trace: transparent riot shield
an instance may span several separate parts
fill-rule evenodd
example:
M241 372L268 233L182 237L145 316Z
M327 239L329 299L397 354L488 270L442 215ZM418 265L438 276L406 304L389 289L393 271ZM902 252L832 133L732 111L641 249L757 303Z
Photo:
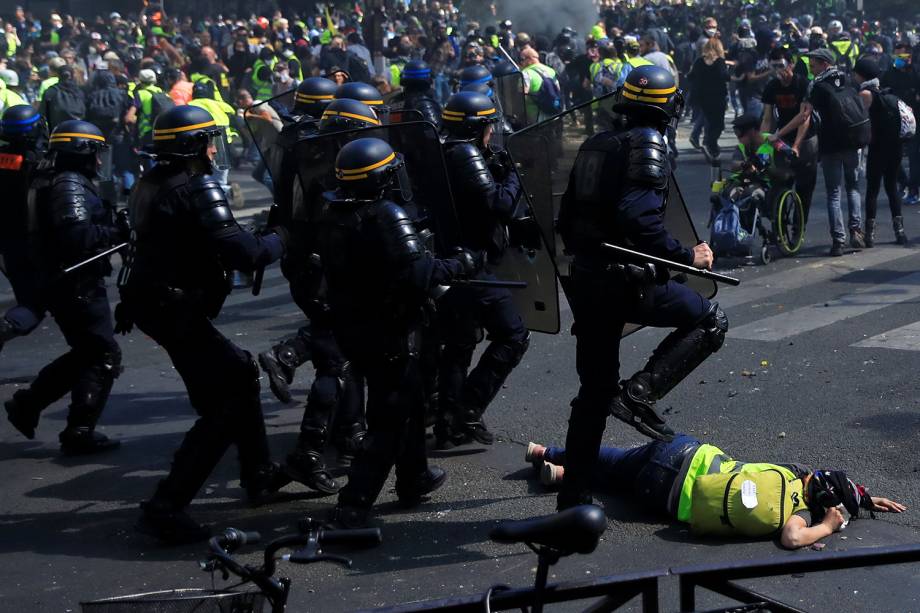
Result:
M226 128L221 128L220 134L214 137L214 144L216 149L216 153L212 162L216 170L223 171L229 171L231 164Z
M447 255L455 245L460 245L458 224L449 185L447 171L437 131L432 124L422 121L415 121L314 136L300 141L294 146L303 197L294 201L293 221L309 223L317 219L322 193L337 188L334 173L334 164L336 156L343 145L358 138L379 138L388 142L405 159L405 171L388 196L405 207L421 228L433 231L435 249L438 254Z
M563 290L568 294L567 287L571 258L565 251L561 237L555 231L560 203L581 144L586 140L585 125L581 120L586 112L593 111L595 119L600 112L608 112L611 122L616 121L612 111L613 93L582 104L558 116L516 132L508 140L507 149L514 161L535 220L549 252L557 266ZM684 245L692 246L697 244L699 239L677 183L672 176L665 208L664 222L669 232ZM707 298L715 297L716 287L714 282L696 277L688 277L684 283ZM523 293L531 303L549 294L548 288L535 283ZM624 335L636 330L637 326L627 326Z
M503 115L510 125L513 131L518 131L532 123L535 118L528 118L525 100L523 76L519 71L494 78L494 91L495 97L501 108Z
M395 109L391 107L388 115L388 119L387 123L395 124L400 123L406 123L424 121L424 117L420 111L413 109Z
M100 198L107 202L113 207L117 202L118 192L114 176L113 161L113 152L111 146L106 146L97 152L97 177L99 193Z
M287 125L295 122L295 118L278 112L268 103L278 100L282 100L294 90L290 90L264 101L260 101L245 109L243 115L247 130L246 130L249 142L257 151L273 180L280 175L280 166L283 155L278 149L279 136L283 128Z

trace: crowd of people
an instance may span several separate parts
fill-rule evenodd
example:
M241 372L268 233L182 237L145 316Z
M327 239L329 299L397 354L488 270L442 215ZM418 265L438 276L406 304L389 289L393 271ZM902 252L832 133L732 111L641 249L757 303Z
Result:
M43 410L70 392L72 400L61 451L75 455L109 451L118 444L94 429L123 365L115 335L137 328L163 347L185 384L198 420L182 442L169 473L143 507L139 529L169 543L192 542L209 534L185 511L230 445L239 449L241 485L254 503L264 503L293 480L339 498L328 520L342 527L364 526L393 467L400 503L416 506L445 482L446 472L427 463L424 428L430 420L438 447L494 442L482 416L529 348L528 323L495 273L514 239L508 227L527 222L521 179L502 143L508 134L582 104L578 126L587 130L559 211L558 230L573 260L568 296L575 318L580 390L573 403L565 449L531 449L527 457L561 478L559 509L589 503L598 470L619 470L618 479L655 492L654 503L680 520L706 524L698 496L716 496L719 474L773 472L797 486L809 514L745 519L757 535L794 523L783 542L793 547L810 541L797 530L832 517L813 537L841 528L844 512L904 510L902 506L869 494L841 473L728 461L717 448L675 434L655 404L724 343L729 319L720 307L662 271L602 257L601 242L625 245L701 270L713 267L709 245L680 245L662 217L676 156L674 132L687 107L692 140L715 160L728 104L737 105L739 139L759 130L763 138L746 149L781 141L797 155L796 187L809 199L819 159L827 183L834 256L842 250L847 228L840 213L840 185L846 185L851 245L872 243L879 183L887 188L897 239L904 242L899 189L916 195L917 136L907 142L910 172L902 178L901 147L884 146L919 102L912 24L830 20L827 37L811 18L785 19L769 5L603 4L589 33L551 23L551 35L515 32L513 22L476 23L445 2L394 5L382 20L355 11L245 18L169 16L152 4L137 16L108 15L90 23L64 14L40 19L20 9L6 24L0 171L16 210L0 236L4 265L18 302L0 321L0 344L29 333L50 312L71 348L5 403L10 424L33 439ZM254 358L215 328L231 270L258 272L278 260L306 324L294 335ZM261 408L259 364L278 398L288 402L295 369L310 359L316 368L298 441L283 465L272 461ZM249 232L236 223L228 202L226 169L249 160L276 202L263 232ZM626 322L674 329L641 370L621 382L617 347ZM658 441L626 456L600 447L608 414ZM360 128L398 126L399 111L418 113L415 141L361 137ZM113 320L106 283L113 248L125 252ZM520 116L500 104L497 80L511 76L520 87ZM861 150L868 145L866 230L855 184ZM127 212L116 212L94 181L115 182L128 200ZM324 465L330 443L350 468L344 488ZM601 96L612 98L615 122L600 124ZM111 152L112 179L99 168L104 153ZM445 215L447 193L464 205ZM738 28L732 37L720 31L720 22ZM475 347L488 344L474 367ZM364 39L384 41L378 53ZM317 170L307 182L302 167Z

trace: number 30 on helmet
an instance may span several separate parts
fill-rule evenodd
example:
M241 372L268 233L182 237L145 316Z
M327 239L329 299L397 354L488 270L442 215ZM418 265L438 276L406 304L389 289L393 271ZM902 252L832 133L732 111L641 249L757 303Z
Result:
M673 76L669 71L655 65L646 65L635 68L628 74L624 84L615 95L614 111L633 117L638 117L667 122L681 114L684 104L683 92L678 88Z

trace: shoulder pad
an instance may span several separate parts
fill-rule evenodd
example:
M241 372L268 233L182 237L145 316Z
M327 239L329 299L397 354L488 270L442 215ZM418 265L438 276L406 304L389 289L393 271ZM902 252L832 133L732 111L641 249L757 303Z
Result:
M236 222L233 216L224 191L213 178L202 175L195 175L188 180L187 187L189 192L192 208L204 228L210 233L219 234L228 229L236 227Z
M590 137L581 145L580 150L589 151L610 151L618 149L622 146L623 142L622 134L611 131L604 131Z
M478 148L469 141L460 141L448 146L446 153L448 166L457 183L453 188L459 191L474 191L487 190L494 187L494 179L491 174L484 157Z
M52 224L56 227L61 227L85 222L90 219L90 213L86 205L87 196L86 189L87 179L79 173L69 171L57 173L51 178L48 190L48 195L50 202Z
M413 259L422 253L423 249L412 221L404 209L393 202L386 200L377 203L375 214L382 241L387 257L392 260L409 260Z
M656 130L652 128L634 128L628 132L630 148L627 171L627 178L632 182L655 189L665 189L670 175L670 165L668 160L667 147L664 137Z

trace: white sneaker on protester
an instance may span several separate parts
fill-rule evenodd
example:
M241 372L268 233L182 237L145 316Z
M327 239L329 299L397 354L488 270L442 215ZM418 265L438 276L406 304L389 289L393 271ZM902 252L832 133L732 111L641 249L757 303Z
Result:
M560 484L562 482L564 474L564 467L549 463L550 462L544 462L540 474L540 480L543 485L548 486L552 486Z

